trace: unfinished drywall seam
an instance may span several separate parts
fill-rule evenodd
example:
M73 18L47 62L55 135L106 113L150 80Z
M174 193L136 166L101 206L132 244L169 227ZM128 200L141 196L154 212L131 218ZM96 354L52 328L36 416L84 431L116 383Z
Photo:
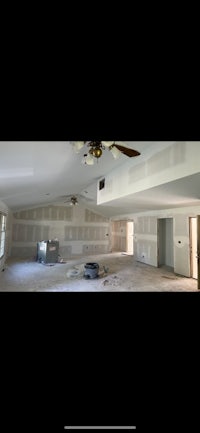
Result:
M133 159L132 166L130 161L117 168L106 176L105 188L99 191L97 195L97 204L102 204L114 201L113 200L127 196L131 194L140 192L185 177L198 173L200 169L200 142L176 142L169 145L165 146L163 142L163 148L160 152L157 152L144 162L138 162L138 165ZM112 184L112 188L106 188L108 184ZM140 175L135 177L134 171ZM143 176L138 173L142 172Z
M76 207L71 207L61 206L55 203L50 206L45 206L29 209L14 213L13 218L13 230L11 255L17 257L29 257L36 258L37 242L42 240L55 239L59 239L59 252L62 257L67 258L73 256L85 254L107 253L110 252L110 241L109 237L110 227L110 221L106 218L80 205Z
M200 214L200 206L187 206L189 207L163 209L134 213L123 214L118 217L113 217L112 219L134 219L134 252L136 260L155 266L157 266L157 219L162 218L173 218L173 229L174 263L174 272L187 277L191 277L190 266L190 250L189 227L189 217L195 217ZM143 227L145 227L144 218L149 218L150 233L143 233ZM146 238L146 244L142 243ZM149 226L146 222L146 228Z

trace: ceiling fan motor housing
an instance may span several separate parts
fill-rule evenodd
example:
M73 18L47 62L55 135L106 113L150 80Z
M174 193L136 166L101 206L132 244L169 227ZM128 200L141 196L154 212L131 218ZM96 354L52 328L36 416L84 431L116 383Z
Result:
M100 158L102 154L102 149L104 149L104 147L101 143L100 141L93 141L89 142L88 146L90 146L90 148L89 153L96 158Z
M90 154L96 158L98 158L102 155L102 151L100 147L94 147L94 148L92 147L89 151Z
M141 155L140 154L140 152L130 148L128 148L119 144L116 144L114 140L114 142L88 141L90 142L84 141L84 142L77 142L78 144L78 150L80 147L80 143L81 143L81 147L86 144L89 148L89 149L88 153L85 153L82 162L83 163L87 165L93 165L94 161L92 157L94 157L98 160L101 156L103 152L101 151L107 149L108 149L116 160L121 154L121 153L129 157L133 157Z
M69 204L75 205L79 204L78 203L77 197L73 196L72 196L70 200L72 202Z

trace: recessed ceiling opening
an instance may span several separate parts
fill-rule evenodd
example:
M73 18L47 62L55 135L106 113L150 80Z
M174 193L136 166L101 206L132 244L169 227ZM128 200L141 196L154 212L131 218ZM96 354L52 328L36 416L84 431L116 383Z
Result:
M105 178L99 181L99 190L101 190L105 188Z

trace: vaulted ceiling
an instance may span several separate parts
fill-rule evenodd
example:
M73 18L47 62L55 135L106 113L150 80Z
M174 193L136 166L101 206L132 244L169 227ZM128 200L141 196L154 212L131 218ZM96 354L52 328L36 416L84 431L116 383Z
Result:
M153 188L150 193L145 191L141 194L136 194L113 201L104 205L97 206L96 202L97 192L97 181L118 167L127 162L127 156L122 154L118 160L114 159L111 153L106 149L100 159L91 166L85 165L81 163L82 158L85 151L84 147L78 155L74 151L72 143L68 141L39 142L21 142L0 142L0 199L13 211L50 203L57 201L61 202L65 200L61 196L72 194L82 194L85 198L85 204L86 206L97 210L107 216L117 215L126 211L150 210L155 208L170 207L170 203L177 202L183 205L193 201L194 195L194 190L199 184L199 179L190 179L192 187L188 188L188 183L176 182L165 187L163 186ZM130 159L133 165L146 159L153 154L160 151L162 145L167 146L171 144L168 142L133 142L119 142L123 145L139 151L141 155ZM187 186L187 196L185 193Z

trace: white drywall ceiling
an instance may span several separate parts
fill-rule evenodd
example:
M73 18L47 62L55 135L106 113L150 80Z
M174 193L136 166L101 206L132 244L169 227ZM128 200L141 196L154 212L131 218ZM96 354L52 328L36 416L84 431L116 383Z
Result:
M106 149L98 162L91 166L81 164L83 154L87 152L87 147L82 149L79 154L75 153L71 142L56 142L0 142L0 199L7 204L10 209L18 210L58 201L60 196L76 193L82 193L86 197L93 198L92 202L86 200L87 207L95 209L106 216L121 214L122 210L131 212L141 210L147 210L166 207L170 205L187 205L187 203L196 203L199 181L199 177L190 176L190 189L184 180L174 182L139 193L110 202L105 205L96 206L97 180L128 161L126 156L122 154L119 159L115 160L110 152ZM140 151L141 155L135 158L128 158L133 165L148 158L165 147L171 146L171 142L127 142L123 145Z
M192 175L148 189L134 194L130 194L122 198L111 201L108 202L109 213L112 206L112 216L120 214L120 209L125 213L132 213L141 212L147 210L165 209L182 207L200 205L200 173ZM107 204L105 204L101 207L105 214Z

